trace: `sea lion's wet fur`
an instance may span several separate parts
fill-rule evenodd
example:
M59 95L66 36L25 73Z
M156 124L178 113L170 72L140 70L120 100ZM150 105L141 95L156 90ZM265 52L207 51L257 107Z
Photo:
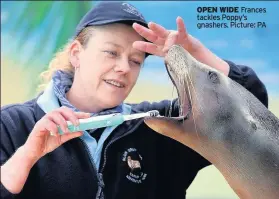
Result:
M177 89L181 108L180 114L186 114L191 107L191 112L190 116L187 120L180 122L171 118L151 118L145 121L147 125L162 134L170 137L182 143L196 151L215 165L220 171L233 189L240 198L267 198L272 199L279 198L279 120L259 100L243 87L220 72L208 66L197 61L186 51L182 47L174 45L169 51L165 59L168 73Z

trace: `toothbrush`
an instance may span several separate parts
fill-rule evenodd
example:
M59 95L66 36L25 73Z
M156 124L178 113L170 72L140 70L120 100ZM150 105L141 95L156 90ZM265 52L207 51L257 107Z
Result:
M159 112L157 110L154 110L143 113L139 113L127 115L123 115L120 113L105 115L99 116L95 116L88 118L84 119L80 119L79 121L80 125L76 126L69 121L67 121L68 128L70 132L82 131L110 126L119 125L126 121L136 119L147 117L155 117L159 116ZM58 127L59 134L64 134L60 127Z

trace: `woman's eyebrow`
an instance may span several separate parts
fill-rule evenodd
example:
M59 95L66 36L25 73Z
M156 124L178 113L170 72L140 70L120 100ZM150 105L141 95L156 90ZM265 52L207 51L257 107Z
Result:
M124 47L116 43L109 41L105 42L105 44L107 44L115 46L115 47L124 49ZM144 56L145 53L140 51L139 51L137 51L130 54L135 55L142 57L141 56L145 57Z
M105 44L113 45L114 46L120 48L124 48L122 46L113 42L109 41L105 42Z

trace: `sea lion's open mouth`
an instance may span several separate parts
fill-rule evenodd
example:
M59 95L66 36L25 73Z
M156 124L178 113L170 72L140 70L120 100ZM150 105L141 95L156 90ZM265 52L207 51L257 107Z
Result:
M171 68L168 64L167 60L165 59L164 61L167 72L169 76L177 91L178 96L179 110L179 116L177 117L171 117L172 119L181 120L185 120L189 118L191 114L192 110L192 106L189 89L187 89L187 85L182 84L179 80L179 77L173 77L177 74L175 74L169 70L171 70ZM182 80L186 82L188 81L186 80ZM186 106L188 107L183 107ZM176 80L174 79L176 78Z

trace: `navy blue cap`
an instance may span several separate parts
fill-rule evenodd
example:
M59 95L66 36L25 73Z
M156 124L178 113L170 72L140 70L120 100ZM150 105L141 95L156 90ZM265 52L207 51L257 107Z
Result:
M128 3L124 2L111 1L111 2L107 1L103 1L95 5L92 9L88 11L84 17L81 20L76 29L75 37L76 36L83 30L81 29L83 29L88 26L93 26L109 24L114 23L123 23L131 25L135 22L136 22L146 27L148 27L146 21L142 15L135 7Z

